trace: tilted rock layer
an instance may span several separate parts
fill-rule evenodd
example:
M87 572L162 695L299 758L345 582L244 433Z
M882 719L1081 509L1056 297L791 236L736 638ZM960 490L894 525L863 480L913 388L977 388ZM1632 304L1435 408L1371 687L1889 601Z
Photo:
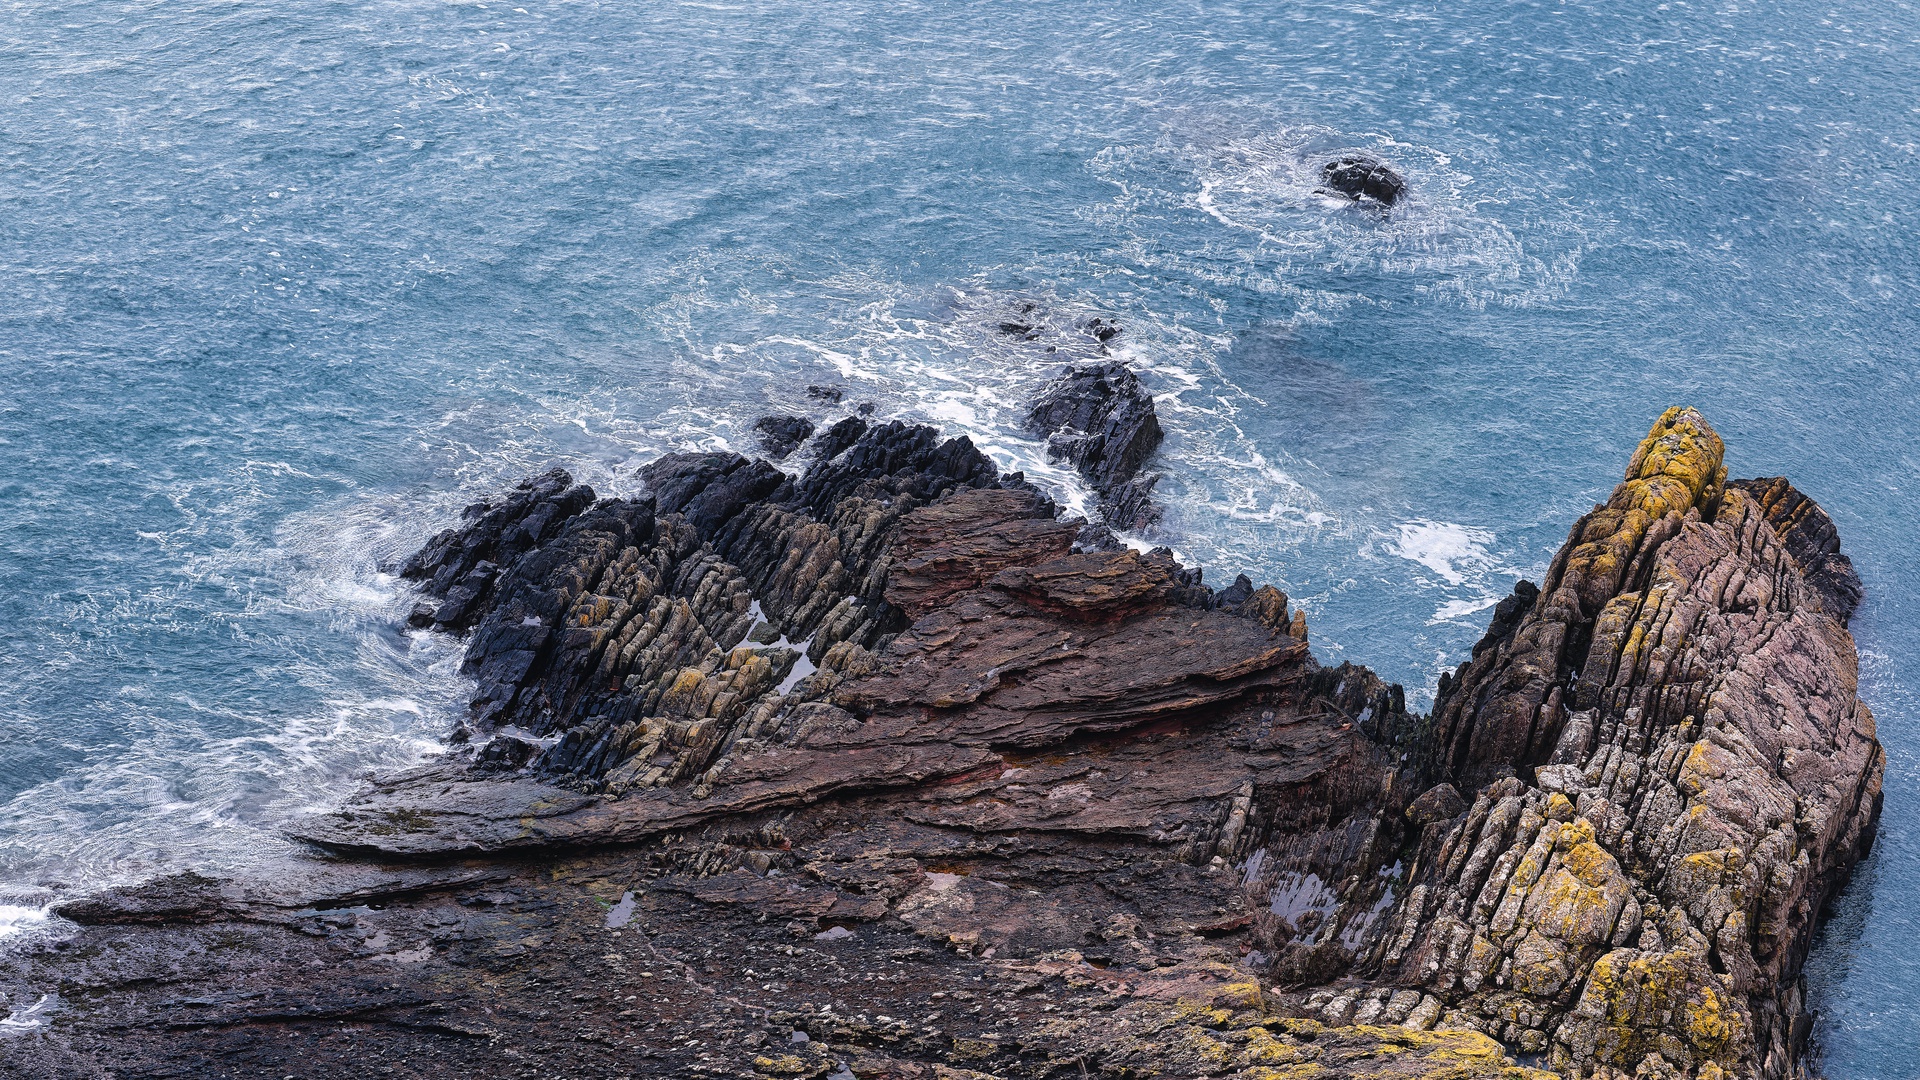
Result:
M447 1073L513 1060L540 1074L577 1069L655 1076L1447 1078L1802 1077L1807 1017L1799 974L1818 914L1872 839L1882 763L1844 623L1861 595L1829 519L1783 480L1727 482L1720 440L1696 412L1663 415L1610 500L1580 521L1540 587L1522 582L1426 718L1363 667L1320 667L1284 594L1240 580L1217 592L1164 551L1086 550L1080 524L972 448L922 427L845 421L816 436L802 477L731 454L671 455L646 468L647 498L605 501L554 472L469 513L404 567L427 595L413 622L465 635L477 690L459 751L302 823L298 834L354 861L317 863L312 880L266 887L180 878L71 905L87 948L21 961L90 986L61 1051L82 1064L115 1045L125 1075L167 1075L253 1047L277 1073L356 1060L341 1023ZM144 1039L181 981L198 987L191 1035ZM556 1002L579 1037L553 1040Z
M1579 521L1524 617L1487 640L1444 687L1435 714L1435 750L1447 772L1464 778L1515 771L1484 788L1463 820L1427 826L1396 936L1379 958L1382 975L1449 993L1456 1010L1528 1049L1548 1050L1551 1066L1570 1074L1793 1076L1809 1027L1799 975L1818 915L1873 839L1884 762L1870 710L1857 699L1855 650L1844 625L1861 593L1824 513L1780 480L1726 483L1720 439L1695 411L1674 409L1659 420L1608 503Z

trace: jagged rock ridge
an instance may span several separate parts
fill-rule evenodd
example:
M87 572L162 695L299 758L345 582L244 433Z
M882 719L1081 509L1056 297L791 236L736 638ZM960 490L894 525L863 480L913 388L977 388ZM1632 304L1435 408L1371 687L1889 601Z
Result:
M1381 976L1445 992L1462 1018L1536 1052L1566 1075L1798 1076L1809 1025L1799 973L1817 917L1873 840L1884 761L1869 708L1856 697L1856 659L1844 624L1861 592L1823 512L1780 480L1726 483L1721 440L1695 410L1671 409L1659 419L1607 504L1580 519L1521 618L1495 628L1443 688L1433 716L1438 770L1462 782L1509 773L1484 787L1464 818L1427 826L1396 927L1378 957Z
M1881 765L1870 714L1854 695L1851 646L1843 625L1861 593L1826 515L1782 480L1727 483L1719 438L1695 411L1669 410L1640 447L1615 495L1577 523L1542 587L1520 582L1468 662L1443 682L1432 720L1407 716L1397 693L1362 671L1320 672L1294 636L1259 645L1286 617L1262 619L1248 584L1218 595L1180 582L1178 568L1130 553L1071 553L1073 531L1023 494L978 490L914 511L898 540L883 601L915 623L886 649L839 668L839 689L801 711L843 731L822 745L941 746L953 771L1006 772L1006 754L1148 725L1164 713L1203 727L1238 757L1189 765L1174 751L1155 770L1214 801L1215 831L1165 817L1174 800L1161 782L1088 789L1089 808L1059 818L1126 832L1119 804L1148 797L1181 862L1244 861L1252 954L1283 986L1361 979L1415 995L1381 1013L1485 1031L1571 1075L1656 1068L1690 1076L1790 1076L1804 1048L1805 1010L1797 977L1818 911L1871 841ZM939 796L913 820L950 828L1033 829L1041 822L996 783L966 782ZM1318 753L1311 808L1262 761L1299 761L1306 739ZM1377 1018L1331 991L1313 1009L1330 1020ZM1102 372L1081 408L1091 417L1111 399L1111 374ZM1229 662L1183 676L1183 650ZM1147 453L1136 444L1102 463L1130 469ZM1338 738L1308 717L1343 719ZM1142 681L1130 667L1149 659L1156 678ZM1185 624L1161 638L1155 620Z

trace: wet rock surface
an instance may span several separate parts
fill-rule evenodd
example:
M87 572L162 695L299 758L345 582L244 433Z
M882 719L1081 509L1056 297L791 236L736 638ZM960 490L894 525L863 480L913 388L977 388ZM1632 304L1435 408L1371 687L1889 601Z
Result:
M813 434L815 427L811 420L800 416L769 415L758 419L754 426L762 448L773 460L781 460L788 456Z
M1150 497L1156 477L1139 474L1164 438L1150 395L1127 364L1111 361L1070 367L1049 383L1029 410L1025 422L1028 432L1047 441L1050 456L1071 463L1097 493L1105 522L1116 529L1138 529L1157 522L1160 513ZM1113 324L1102 324L1091 332L1103 333Z
M0 987L14 1003L58 994L50 1025L0 1043L0 1073L24 1076L309 1076L372 1068L393 1076L1046 1077L1779 1077L1803 1076L1806 1017L1799 973L1819 911L1872 840L1883 763L1843 622L1859 599L1829 520L1783 481L1727 482L1719 439L1696 413L1663 415L1609 502L1580 520L1541 586L1518 586L1427 717L1361 666L1321 667L1285 594L1241 578L1217 592L1164 551L1090 550L1048 500L959 440L918 426L850 421L815 436L810 468L797 478L734 454L675 454L646 467L644 498L601 501L556 471L471 511L406 566L424 594L422 625L465 633L476 692L463 746L294 827L324 853L258 881L176 876L68 903L76 935L0 963Z
M1329 189L1357 201L1370 201L1381 206L1392 206L1405 192L1405 181L1396 171L1376 159L1362 155L1347 155L1328 162L1322 167L1323 179Z

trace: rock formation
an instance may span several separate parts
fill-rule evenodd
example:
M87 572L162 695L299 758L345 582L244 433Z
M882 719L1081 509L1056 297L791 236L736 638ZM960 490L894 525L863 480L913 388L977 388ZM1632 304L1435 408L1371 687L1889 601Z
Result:
M1051 457L1070 462L1097 492L1105 523L1116 529L1138 529L1154 523L1160 515L1150 496L1157 477L1138 475L1164 438L1151 398L1127 364L1113 361L1068 368L1049 384L1027 414L1025 424L1029 433L1046 440Z
M754 425L762 448L773 460L782 460L788 456L812 435L815 429L812 421L804 417L769 415L760 418Z
M1434 713L1435 772L1483 789L1464 817L1425 829L1394 939L1381 953L1382 972L1397 981L1447 992L1458 1017L1535 1052L1569 1075L1794 1076L1809 1027L1799 975L1817 917L1873 840L1884 763L1869 709L1857 699L1855 650L1844 626L1861 594L1827 515L1780 479L1726 483L1721 441L1696 411L1671 409L1659 419L1608 502L1580 520L1520 619L1494 629L1442 689Z
M1405 192L1405 181L1393 169L1375 159L1362 155L1347 155L1326 163L1322 168L1324 182L1332 191L1357 201L1365 200L1391 207Z
M1844 623L1861 595L1824 513L1783 481L1726 482L1720 441L1697 412L1669 410L1608 502L1580 520L1540 587L1519 585L1426 717L1364 667L1318 665L1284 593L1240 579L1217 592L1163 551L1087 550L1048 500L971 447L923 427L848 421L820 434L801 478L733 454L671 454L644 469L645 498L603 501L556 471L476 508L406 565L425 597L415 624L467 635L474 704L454 752L298 824L295 832L334 854L264 883L179 877L69 903L78 947L22 955L0 971L6 993L59 983L72 1008L32 1059L0 1039L0 1065L24 1076L196 1075L217 1067L296 1076L380 1059L397 1075L839 1077L1644 1078L1800 1077L1808 1022L1798 975L1819 911L1872 840L1882 763Z

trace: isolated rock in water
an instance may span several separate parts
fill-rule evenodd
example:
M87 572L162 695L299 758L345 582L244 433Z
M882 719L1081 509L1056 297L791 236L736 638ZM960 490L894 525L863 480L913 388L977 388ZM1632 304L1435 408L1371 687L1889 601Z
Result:
M1164 438L1152 399L1126 364L1114 361L1068 368L1046 387L1025 418L1027 431L1047 440L1051 456L1071 462L1101 497L1110 524L1123 528L1137 528L1151 523L1158 514L1149 501L1152 480L1128 487Z
M1082 328L1104 346L1122 332L1122 328L1117 322L1103 317L1095 317L1088 320Z
M1325 183L1331 189L1355 200L1368 199L1385 206L1392 206L1405 192L1405 181L1389 167L1375 159L1360 155L1348 155L1326 163L1322 168Z
M299 835L367 862L319 861L275 894L202 879L168 881L73 909L86 924L71 955L31 949L4 959L10 986L86 985L88 1001L52 1032L94 1072L197 1076L240 1044L262 1075L316 1075L338 1050L341 1024L458 1076L496 1068L502 1044L545 1074L954 1077L1335 1075L1549 1080L1516 1057L1572 1077L1790 1080L1806 1073L1801 967L1819 914L1873 838L1883 764L1838 606L1815 575L1841 580L1831 522L1784 481L1726 482L1719 438L1695 411L1663 414L1608 503L1580 520L1538 588L1521 582L1426 718L1363 666L1321 667L1284 592L1240 578L1216 593L1166 551L1085 550L1077 523L965 441L901 422L866 428L796 478L734 454L670 454L643 469L646 498L597 501L540 525L534 506L574 507L564 476L541 477L433 542L421 566L460 569L513 550L475 607L466 661L479 686L470 723L493 742L375 782L336 811L302 818Z
M813 384L807 387L807 395L812 398L830 403L838 403L844 399L844 390L838 386Z
M999 332L1019 340L1032 340L1039 337L1046 329L1041 320L1043 313L1037 304L1032 302L1025 302L1020 305L1015 317L997 323L995 327Z
M759 434L760 445L773 460L782 460L814 433L814 425L809 419L797 416L770 416L761 417L753 426Z

